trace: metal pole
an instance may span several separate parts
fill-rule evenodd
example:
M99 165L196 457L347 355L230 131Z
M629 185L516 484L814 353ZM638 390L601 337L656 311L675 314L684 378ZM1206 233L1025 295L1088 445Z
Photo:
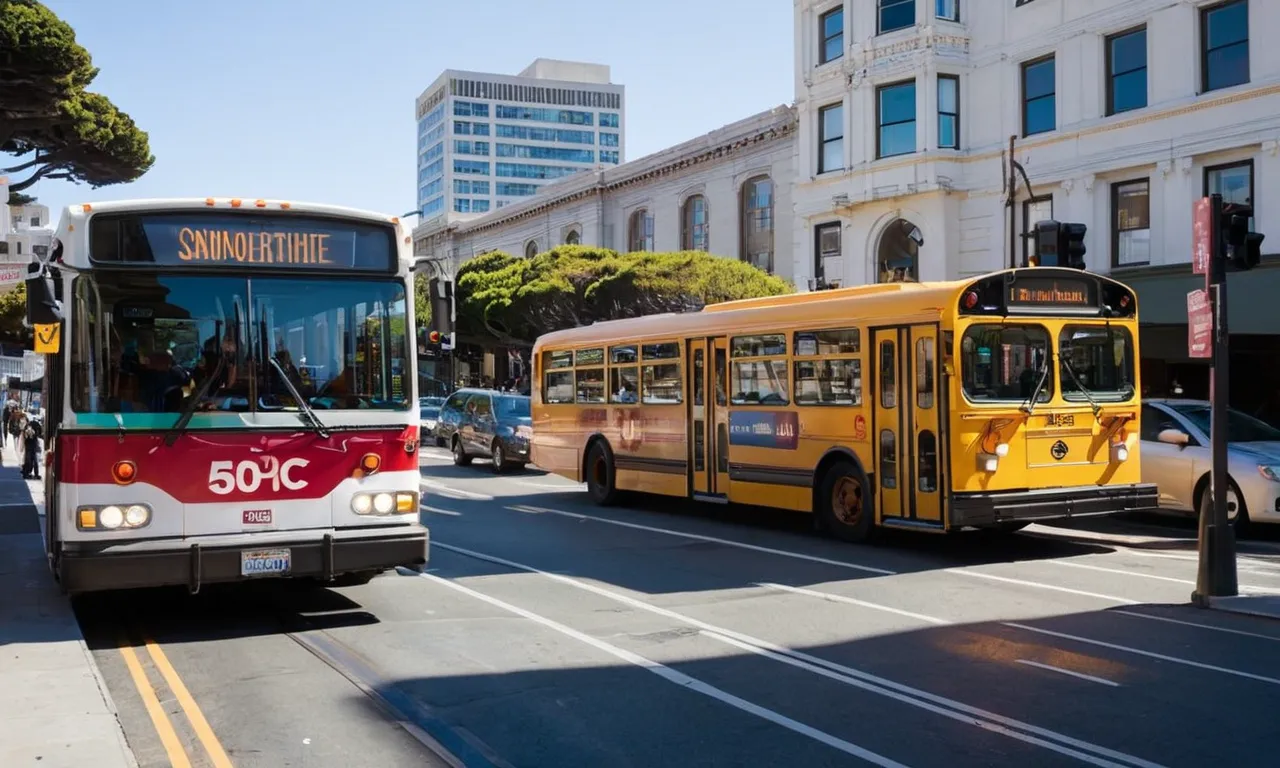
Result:
M1234 530L1227 518L1228 462L1229 353L1225 231L1221 225L1223 201L1219 193L1211 196L1212 241L1213 245L1209 268L1209 295L1214 322L1213 353L1211 369L1211 436L1212 464L1210 492L1212 503L1207 515L1201 513L1199 523L1199 564L1196 588L1191 601L1206 607L1210 598L1236 596L1238 592Z
M1009 256L1008 267L1015 268L1019 265L1016 252L1017 212L1016 200L1017 196L1017 177L1015 169L1016 162L1015 155L1015 145L1016 137L1011 135L1009 140L1008 169L1008 200L1007 204L1009 220Z

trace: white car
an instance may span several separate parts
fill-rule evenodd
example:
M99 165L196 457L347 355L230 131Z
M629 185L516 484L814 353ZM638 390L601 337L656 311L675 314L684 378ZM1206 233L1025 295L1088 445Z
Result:
M436 435L437 424L439 419L440 405L428 405L422 402L420 405L420 441L426 444L429 440L431 444L439 445L440 441ZM423 401L428 398L422 398Z
M1212 462L1210 438L1210 403L1202 400L1178 399L1148 399L1143 402L1141 417L1141 473L1143 482L1158 485L1160 508L1194 516L1211 502L1208 490ZM1241 412L1230 409L1228 420L1228 517L1240 531L1249 523L1280 522L1280 430Z

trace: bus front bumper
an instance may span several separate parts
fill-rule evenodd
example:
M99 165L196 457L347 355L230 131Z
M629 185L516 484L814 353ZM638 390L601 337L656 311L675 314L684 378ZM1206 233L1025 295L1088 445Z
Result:
M102 542L63 542L57 571L62 588L73 594L108 590L185 585L194 592L204 584L232 582L269 577L309 577L327 581L343 574L384 570L397 567L419 569L429 561L429 535L427 527L417 524L351 529L328 529L217 535L172 539ZM267 562L270 568L246 568L254 560Z
M988 493L957 493L952 495L950 511L951 527L994 527L1003 524L1152 510L1158 507L1158 492L1155 484L1132 484L1113 486L1095 486Z

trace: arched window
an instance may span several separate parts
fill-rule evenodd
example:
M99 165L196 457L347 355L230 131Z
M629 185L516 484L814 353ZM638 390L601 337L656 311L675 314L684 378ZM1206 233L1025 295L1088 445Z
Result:
M684 202L681 215L682 227L681 246L682 250L701 251L709 251L709 228L706 198L701 194L691 196Z
M642 207L632 213L629 220L628 233L628 250L632 252L654 250L654 219L652 214Z
M539 252L538 245L536 240L530 240L525 247L525 257L530 259L536 256Z
M774 186L769 176L761 175L747 180L742 186L740 204L742 237L740 259L772 274L774 266Z
M571 229L567 234L565 240L565 244L570 245L579 245L581 240L580 235L577 229Z
M907 219L895 219L881 233L877 249L877 282L890 282L919 281L919 250L923 243L923 237L919 228Z

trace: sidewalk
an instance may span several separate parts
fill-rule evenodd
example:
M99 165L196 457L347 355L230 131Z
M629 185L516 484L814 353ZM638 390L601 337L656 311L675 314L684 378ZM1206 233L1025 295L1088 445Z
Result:
M82 637L68 599L60 593L46 564L42 536L43 498L39 483L23 481L12 442L4 444L0 472L0 767L78 768L89 764L97 768L137 768L116 716L115 708Z
M1268 595L1246 595L1248 596L1216 597L1209 598L1209 607L1215 610L1276 619L1280 619L1280 596Z

